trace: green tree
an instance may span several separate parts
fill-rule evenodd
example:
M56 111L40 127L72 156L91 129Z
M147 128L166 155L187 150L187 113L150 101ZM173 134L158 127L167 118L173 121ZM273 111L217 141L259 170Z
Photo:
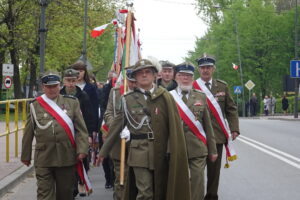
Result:
M238 0L233 3L229 1L218 2L227 6L217 10L211 10L211 16L217 15L219 20L209 20L209 29L205 36L197 40L195 50L189 52L188 59L193 60L205 52L209 54L213 54L217 59L217 71L216 76L228 82L230 86L237 85L241 85L239 72L233 70L231 63L239 64L238 59L236 34L238 34L239 38L242 65L244 82L250 79L256 84L254 92L263 95L273 93L282 93L282 81L283 75L289 73L289 61L293 58L294 52L294 30L294 10L278 12L273 0L256 0L248 1ZM213 2L208 0L201 3L209 2ZM199 12L201 12L202 7L199 7Z

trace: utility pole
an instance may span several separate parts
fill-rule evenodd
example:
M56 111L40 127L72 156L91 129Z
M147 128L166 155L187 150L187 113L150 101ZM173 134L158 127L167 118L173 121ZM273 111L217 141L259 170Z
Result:
M236 16L235 12L233 11L234 18L235 30L236 37L237 49L238 58L239 62L240 76L242 89L242 116L245 117L245 102L244 87L245 89L244 84L243 77L242 64L241 60L240 45L238 30L238 28Z

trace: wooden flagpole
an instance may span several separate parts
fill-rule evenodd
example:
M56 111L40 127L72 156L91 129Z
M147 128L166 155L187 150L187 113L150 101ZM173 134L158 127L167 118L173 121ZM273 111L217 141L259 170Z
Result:
M122 43L122 27L118 27L117 30L118 37L117 40L118 49L117 50L116 65L116 70L117 74L120 74L121 72L121 63L120 61L123 48Z
M133 13L129 10L127 15L126 32L126 52L125 63L125 67L124 69L128 68L130 64L130 56L131 38L131 33L132 17ZM124 185L124 178L125 160L125 151L126 143L125 139L121 139L121 146L120 165L120 185ZM127 88L127 81L124 74L124 93L126 92Z

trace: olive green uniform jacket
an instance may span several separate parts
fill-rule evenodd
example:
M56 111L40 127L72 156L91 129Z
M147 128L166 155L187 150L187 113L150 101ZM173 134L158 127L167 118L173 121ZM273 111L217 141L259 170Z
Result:
M173 200L190 200L190 187L188 169L188 161L184 135L181 121L173 97L164 89L160 87L154 90L150 97L148 97L146 101L143 93L136 91L124 95L128 111L134 119L139 123L146 114L150 119L150 126L154 134L154 140L144 139L137 140L133 139L130 141L128 163L129 167L143 167L154 170L154 199ZM110 126L109 135L100 152L100 156L106 157L115 142L120 137L119 134L126 124L131 134L136 135L149 132L149 128L145 126L137 130L129 123L124 115L124 109L121 110ZM129 172L129 176L125 199L135 199L136 191L133 180L134 175ZM170 159L167 159L167 152L168 142L169 140Z
M52 125L45 129L41 129L36 125L32 115L28 112L27 120L24 131L24 135L22 141L22 149L21 160L30 161L32 153L32 141L35 136L36 142L34 160L34 165L38 167L62 167L75 165L77 162L76 156L81 153L86 155L88 152L88 133L81 113L79 103L77 99L73 97L59 95L56 102L59 107L64 110L73 122L75 133L76 149L72 146L67 134L58 122L35 100L31 102L35 109L37 120L40 125L44 126L50 121L52 121Z
M212 82L211 92L219 104L222 111L224 117L228 122L231 132L235 131L239 133L239 123L238 116L237 107L233 100L232 96L230 94L227 83L221 80L216 79L218 80L213 79ZM211 116L212 124L215 135L217 145L218 144L225 144L226 142L226 138L215 118L210 112Z
M183 128L184 130L187 149L189 159L197 157L201 157L214 154L218 154L217 153L215 138L211 123L210 115L209 114L209 110L207 106L206 97L206 95L198 90L192 89L189 94L189 96L188 100L186 104L199 122L201 123L204 130L206 134L206 138L207 144L206 146L190 129L183 121Z
M113 121L116 116L116 114L120 112L121 108L121 99L120 88L118 87L114 88L110 91L107 107L104 116L104 120L109 129ZM121 139L120 139L116 141L116 142L113 146L109 155L112 159L116 160L120 160L121 143Z

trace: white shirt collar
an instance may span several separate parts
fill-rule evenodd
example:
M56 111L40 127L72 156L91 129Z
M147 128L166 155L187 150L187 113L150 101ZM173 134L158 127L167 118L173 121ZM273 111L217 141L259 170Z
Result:
M178 94L181 99L183 95L182 93L182 89L178 86L176 89L176 91ZM190 92L190 90L186 95L187 100L188 99Z
M155 88L154 85L153 85L151 89L148 91L152 94L153 93ZM143 93L145 93L145 90L141 88L138 89ZM145 100L147 100L147 96L145 94L144 96Z
M207 82L210 83L209 86L211 90L212 84L212 79L211 79ZM206 81L205 81L200 78L199 77L201 84L202 82L205 86Z

